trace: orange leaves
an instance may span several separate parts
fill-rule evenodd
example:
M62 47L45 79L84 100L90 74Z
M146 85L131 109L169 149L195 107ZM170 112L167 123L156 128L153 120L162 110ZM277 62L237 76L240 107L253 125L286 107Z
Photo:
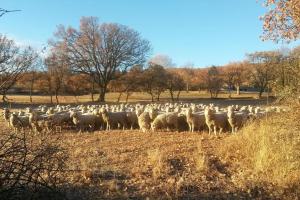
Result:
M265 6L271 9L261 18L264 22L263 27L263 34L262 39L265 40L269 39L278 42L279 40L283 40L290 41L295 40L299 38L300 32L300 0L265 0Z

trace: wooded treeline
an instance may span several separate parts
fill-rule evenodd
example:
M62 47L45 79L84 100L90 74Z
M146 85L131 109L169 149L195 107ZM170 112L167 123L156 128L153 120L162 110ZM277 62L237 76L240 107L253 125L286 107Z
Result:
M126 26L113 23L100 23L96 17L82 17L78 29L70 27L58 26L53 38L49 42L49 48L46 56L42 57L31 48L20 47L12 40L0 34L0 93L3 97L2 101L6 101L7 92L12 88L27 92L32 102L32 94L37 93L51 96L51 102L59 103L57 95L71 95L75 96L86 94L91 94L91 101L105 102L105 96L108 91L119 92L119 101L123 94L127 100L133 92L147 92L151 97L152 101L159 101L162 92L169 91L172 101L179 100L181 91L198 91L205 90L209 92L212 98L216 98L222 89L228 90L230 99L233 89L238 95L242 86L254 88L258 91L258 98L262 96L263 92L272 92L280 97L299 98L300 58L300 47L290 50L257 52L249 54L244 61L233 63L223 66L213 66L205 68L196 68L189 66L175 68L170 57L158 56L150 59L151 47L150 42L142 38L138 32Z

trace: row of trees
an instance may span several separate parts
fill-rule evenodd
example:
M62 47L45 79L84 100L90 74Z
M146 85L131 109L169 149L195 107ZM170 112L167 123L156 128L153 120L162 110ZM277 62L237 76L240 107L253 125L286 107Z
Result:
M168 63L172 63L170 58L159 56L150 60L147 66L141 64L137 64L123 68L101 68L104 70L115 70L106 76L111 77L104 80L93 73L90 74L75 70L71 67L68 58L63 54L54 50L43 60L30 48L23 48L17 47L13 41L1 35L0 40L0 91L5 102L7 92L13 85L29 91L31 102L33 91L37 91L44 94L49 94L52 103L55 96L58 104L58 95L63 94L68 94L76 96L89 93L93 102L95 100L94 95L94 91L100 91L100 100L103 100L102 87L102 83L106 85L105 92L110 91L119 92L118 102L122 95L126 95L126 101L133 92L147 92L151 97L152 101L159 100L162 92L168 91L172 100L178 100L182 90L206 90L210 93L211 97L217 97L221 89L227 88L230 98L233 88L239 95L240 87L244 85L257 88L259 98L266 91L274 91L278 96L291 97L295 97L299 96L299 83L300 71L299 67L300 55L300 47L296 48L291 51L279 52L281 51L258 52L247 55L247 60L243 62L231 63L225 66L205 68L183 68L167 67ZM99 74L103 71L99 70Z
M50 51L46 59L41 62L36 52L29 48L18 48L13 41L1 35L0 40L0 91L5 102L7 92L16 82L24 87L28 87L31 95L34 89L48 94L57 97L61 93L68 93L76 96L90 91L94 101L94 91L99 90L99 101L104 101L108 90L118 91L121 95L126 92L127 99L133 91L144 91L150 94L153 99L159 100L160 95L164 90L169 90L172 99L179 98L180 93L183 89L190 90L208 90L213 98L217 96L221 88L227 87L230 96L232 89L236 88L239 95L240 85L250 85L259 89L259 98L262 93L271 89L281 96L299 96L299 47L287 53L277 52L258 52L248 55L246 61L241 63L232 63L223 67L214 67L198 70L189 68L179 69L168 69L174 65L169 57L159 56L152 59L145 70L143 67L150 53L151 49L150 42L142 38L138 32L126 26L112 23L100 23L96 17L83 17L80 22L80 26L78 29L70 27L59 26L53 38L49 43ZM264 39L279 40L296 40L299 36L299 27L300 21L298 0L262 0L269 9L262 19L264 23ZM0 17L11 11L0 9Z

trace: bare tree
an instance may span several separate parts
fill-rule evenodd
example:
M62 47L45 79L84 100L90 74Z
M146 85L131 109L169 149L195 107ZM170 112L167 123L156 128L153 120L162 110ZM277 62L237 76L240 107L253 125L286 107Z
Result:
M16 133L8 133L2 132L0 136L0 193L1 199L34 199L33 196L37 196L38 193L46 193L54 195L61 198L59 192L56 188L64 182L63 176L66 168L67 152L63 149L59 143L59 137L39 136L26 132Z
M0 9L0 17L1 17L6 14L12 12L17 12L22 10L8 10L1 8Z
M162 66L150 63L148 64L151 65L147 68L143 74L143 87L146 92L151 95L152 103L156 97L157 102L158 100L159 102L161 93L165 91L167 86L166 78L167 80L167 73L165 69Z
M138 64L144 63L150 50L150 45L148 41L141 38L139 33L132 29L126 26L112 23L106 24L99 24L97 17L83 17L80 22L80 26L79 30L72 28L65 29L63 26L60 26L56 34L55 41L50 42L53 49L59 49L59 52L63 54L67 57L72 70L75 72L79 72L87 74L91 77L99 87L99 101L103 102L105 100L105 96L109 82L114 79L115 71L126 71L128 67Z
M239 95L240 95L240 87L245 81L245 70L246 62L232 62L234 63L229 63L224 69L224 81L228 87L229 96L231 99L231 91L235 86L236 90L236 94Z
M252 65L249 70L250 78L252 78L253 84L259 88L258 98L261 98L263 93L267 88L269 93L269 85L270 81L274 79L274 70L276 69L276 65L279 64L280 60L280 53L278 52L272 51L268 51L266 52L256 52L252 54L248 54L248 59L249 61Z
M231 98L231 91L234 87L234 83L235 73L232 67L228 66L226 66L223 72L223 78L224 82L227 86L228 92L229 93L228 98Z
M33 49L29 47L25 49L22 49L16 46L13 40L8 39L7 37L3 36L0 35L0 92L3 96L2 95L2 100L5 101L7 100L6 96L7 92L16 82L23 74L23 73L27 71L32 64L33 64L37 57L37 55L33 50Z
M125 92L126 96L126 102L128 102L129 96L132 95L133 92L138 91L141 89L141 86L143 82L143 69L141 65L135 65L127 72L125 72L119 76L116 80L111 81L110 87L116 92L119 92L119 95L117 101L118 102L120 101L121 97Z
M209 69L207 73L206 82L206 83L208 91L210 92L211 98L217 98L218 95L221 89L223 84L223 80L221 76L220 72L217 67L213 66L210 68Z
M49 79L50 77L49 81L51 81L51 90L52 88L55 95L57 105L59 103L58 96L58 95L62 88L64 83L64 80L66 76L68 73L68 66L66 60L63 56L62 54L57 54L57 52L54 52L48 56L45 61L47 68Z
M75 97L76 101L77 103L78 101L77 96L80 95L86 94L91 88L91 84L93 83L90 83L89 78L86 74L68 74L68 76L64 79L65 91L66 92L69 94L71 94Z
M180 94L183 89L184 91L185 85L184 80L178 74L174 72L167 72L167 76L166 83L167 81L166 87L169 91L171 98L172 102L173 101L175 100L174 96L176 95L176 99L178 102ZM177 95L176 93L177 91Z

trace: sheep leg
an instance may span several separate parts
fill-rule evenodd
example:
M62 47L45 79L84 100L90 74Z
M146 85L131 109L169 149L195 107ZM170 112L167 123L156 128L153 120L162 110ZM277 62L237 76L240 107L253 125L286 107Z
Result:
M91 124L90 128L91 132L94 132L95 128L95 124Z
M221 126L219 129L219 134L220 136L223 130L223 128Z
M238 130L238 127L235 127L234 132L236 134Z
M214 134L217 135L217 128L218 127L214 126Z
M79 132L77 133L83 133L84 129L84 128L81 124L79 127Z
M191 131L192 127L191 129L191 124L189 123L188 124L190 133Z

